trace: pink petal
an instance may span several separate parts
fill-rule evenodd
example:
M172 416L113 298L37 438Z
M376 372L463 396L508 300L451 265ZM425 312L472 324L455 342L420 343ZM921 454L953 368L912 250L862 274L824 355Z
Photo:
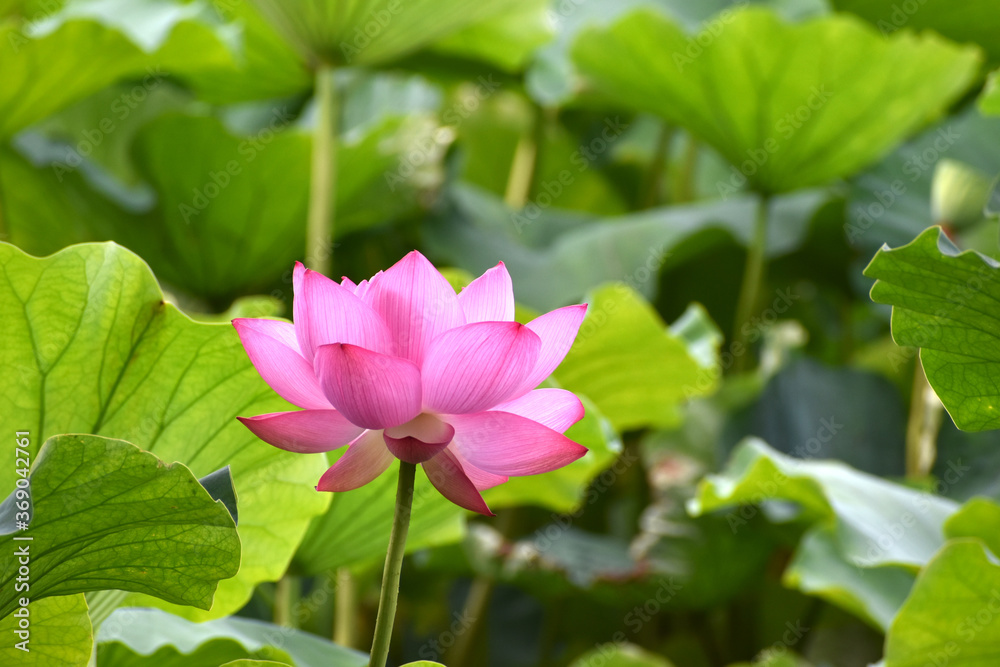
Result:
M449 449L445 449L436 456L422 464L431 482L443 496L452 502L462 507L487 516L495 516L488 507L473 483L463 470L456 458L452 455Z
M585 412L583 405L578 397L570 391L556 388L543 388L533 390L513 400L494 406L494 410L512 413L530 419L558 432L563 433L584 416Z
M451 425L430 414L422 413L407 423L384 429L383 434L384 443L395 457L411 463L421 463L433 457L449 444L454 436L455 430Z
M459 293L458 298L467 323L487 321L513 321L515 309L512 281L502 261L497 266L490 269L474 280Z
M360 487L372 481L388 468L394 459L382 440L381 432L376 430L368 430L352 442L340 459L323 474L316 487L318 491L335 492L349 491Z
M527 373L534 367L541 344L538 336L521 324L514 322L479 322L461 326L446 332L433 341L428 350L422 369L424 405L434 411L451 414L479 412L513 397L524 383Z
M341 286L342 286L350 290L356 294L357 292L357 284L355 283L346 276L342 276Z
M318 273L307 269L300 270L297 264L294 281L296 290L293 305L295 329L301 351L306 360L312 362L317 348L324 344L347 343L390 355L394 349L389 329L378 315L349 289Z
M351 423L338 411L330 409L270 413L248 418L238 417L240 421L259 438L272 445L288 451L300 453L311 453L331 451L343 446L356 438L364 430Z
M365 428L376 429L399 425L412 420L421 410L421 387L420 372L416 365L407 360L375 352L353 345L338 343L320 346L316 351L315 365L320 385L329 401L352 422Z
M542 342L541 349L535 367L528 375L522 387L523 391L532 389L549 377L562 361L572 346L587 309L587 304L563 307L545 314L529 322L526 326L540 337Z
M466 323L453 288L425 257L416 251L412 251L383 274L372 280L365 298L382 318L393 333L397 348L397 355L420 365L427 347L433 339L445 331Z
M583 456L587 450L556 431L522 416L498 411L489 411L468 415L450 415L447 420L457 429L453 444L470 464L487 472L499 475L520 476L548 472L562 467Z
M310 409L327 409L331 407L319 385L311 364L306 361L299 352L294 327L291 323L263 319L239 318L232 322L252 363L265 382L284 399L300 407Z
M448 449L448 451L459 463L465 473L473 483L477 490L482 491L499 485L509 480L508 476L492 474L475 467L464 458L456 446Z

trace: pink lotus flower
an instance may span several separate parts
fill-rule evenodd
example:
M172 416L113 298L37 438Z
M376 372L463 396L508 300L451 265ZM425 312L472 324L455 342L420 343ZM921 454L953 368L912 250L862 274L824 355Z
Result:
M506 481L509 476L531 475L555 470L583 456L588 450L561 434L585 414L580 400L569 391L551 388L535 389L558 365L572 346L587 306L570 306L552 311L525 325L515 322L511 279L502 262L475 280L458 294L422 254L412 251L390 269L356 285L345 277L340 284L297 263L294 272L294 324L266 319L239 319L232 321L259 375L280 395L303 410L239 418L259 438L281 449L303 453L326 452L348 445L347 451L319 480L317 490L335 492L353 490L377 478L395 459L422 464L434 486L454 504L492 516L480 492Z

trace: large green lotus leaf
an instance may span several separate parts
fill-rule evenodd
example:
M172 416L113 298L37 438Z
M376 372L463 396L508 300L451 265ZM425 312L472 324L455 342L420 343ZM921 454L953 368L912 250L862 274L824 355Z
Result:
M695 3L684 0L573 0L569 3L559 2L554 4L551 16L556 26L555 40L538 51L526 74L526 90L543 106L551 107L564 105L572 101L582 88L582 82L572 63L570 49L582 30L595 26L606 27L624 15L640 8L660 10L664 16L670 17L684 26L688 33L695 34L708 23L718 28L728 23L734 7L745 3L740 0L707 0ZM827 13L828 9L821 0L765 0L757 4L765 4L784 17L793 20ZM691 52L697 52L695 45Z
M536 6L537 0L484 0L473 3L456 0L254 0L255 5L271 24L300 54L308 62L323 61L339 65L366 65L381 64L412 52L460 30L506 13L520 11L525 5Z
M137 138L137 166L158 192L159 202L146 224L126 218L121 222L133 228L114 228L112 237L145 257L161 280L213 302L226 303L239 294L261 292L287 272L292 263L301 256L305 241L305 222L308 200L311 135L294 128L276 133L266 128L248 136L233 135L217 118L169 115L148 124ZM402 138L403 119L389 117L374 127L345 137L338 150L339 170L336 236L387 221L415 205L415 185L408 181L391 192L384 175L397 165L398 155L408 146Z
M786 23L766 9L745 9L735 13L716 36L708 31L694 39L705 48L696 58L685 55L692 40L679 25L650 10L635 11L607 29L590 29L582 33L573 47L573 57L580 70L596 88L620 104L655 113L686 128L718 150L733 164L733 181L738 185L744 175L759 191L780 192L822 184L859 170L947 108L972 82L980 62L977 48L955 46L933 35L898 34L886 39L858 19L840 15L820 18L798 25Z
M257 375L230 325L196 323L165 302L151 272L141 259L115 244L76 245L44 259L33 258L7 243L0 246L0 317L5 325L0 333L0 361L9 370L0 386L0 421L9 432L30 430L33 454L44 439L59 433L90 433L128 440L168 462L181 461L200 477L230 464L240 504L239 532L243 545L241 572L220 584L211 613L178 607L179 612L201 619L233 613L248 600L256 583L280 578L310 519L324 510L329 499L312 488L326 466L323 457L292 454L262 444L234 418L290 409ZM14 453L11 449L0 475L0 486L14 488ZM152 598L143 598L143 604L166 604Z
M28 529L0 537L4 550L0 559L4 594L0 599L0 617L17 608L20 594L14 589L20 561L15 552L25 547L30 554L30 599L112 589L146 593L177 604L210 609L218 581L234 576L240 569L240 543L235 524L224 504L213 499L188 468L180 464L165 465L160 459L130 443L92 435L67 435L51 437L36 455L29 479L33 515ZM27 535L32 541L16 540Z
M39 256L48 255L74 243L99 238L117 238L124 243L129 243L128 238L121 238L120 230L135 230L149 234L143 217L124 209L107 195L96 190L80 170L62 171L57 161L35 165L14 147L0 145L0 204L4 217L6 239L28 253ZM27 132L17 138L27 140Z
M100 627L97 634L98 666L107 667L214 667L229 660L246 659L270 660L302 667L364 667L368 661L368 655L342 647L309 633L256 620L232 617L197 623L154 609L122 608L112 613Z
M0 137L7 137L69 104L123 78L132 77L143 80L144 85L154 85L166 76L181 76L186 72L230 62L232 58L225 35L205 14L206 7L197 3L181 3L170 0L91 0L73 4L40 22L25 27L16 22L0 24L0 40L10 48L0 64L0 80L5 81L0 93Z
M711 394L717 385L719 374L716 355L706 359L704 355L693 352L699 345L668 329L652 306L624 282L600 287L587 298L588 310L574 345L553 376L562 387L590 398L618 431L647 426L665 427L678 425L681 418L678 408L685 399ZM703 334L717 345L720 338L713 326L700 328ZM710 322L706 313L700 309L689 316Z
M547 42L552 36L549 17L551 11L548 2L535 0L534 2L519 2L513 8L451 34L434 44L433 50L447 54L467 58L472 58L492 63L509 72L516 72L524 67L536 49Z
M889 565L915 570L926 563L943 542L942 523L959 507L954 501L915 490L853 469L836 460L803 460L780 454L758 439L750 438L741 443L734 452L726 470L706 477L699 486L698 495L689 503L689 510L696 515L733 506L775 500L788 501L798 505L797 519L809 524L822 523L835 527L840 553L855 566L868 568ZM894 539L895 524L903 520L904 515L909 515L907 529L902 537Z
M949 118L904 144L874 167L852 179L844 231L849 242L865 257L871 257L883 243L893 246L906 244L931 225L956 222L952 220L935 220L931 209L932 187L936 171L943 160L953 161L990 179L1000 172L1000 153L996 149L996 138L1000 133L1000 119L984 117L971 108L957 116ZM995 233L990 233L990 241L994 242Z
M701 233L724 230L746 245L751 241L756 200L744 195L723 201L660 208L617 217L601 218L579 213L530 209L515 211L505 206L501 199L465 184L450 189L449 206L423 229L428 249L459 267L478 275L503 259L513 278L518 301L543 312L580 299L590 290L605 282L626 280L649 299L658 287L657 272L689 258L679 247ZM775 199L767 240L769 257L788 253L803 241L812 215L828 197L824 191L805 191Z
M931 29L957 42L974 42L981 46L994 61L1000 60L1000 48L996 36L1000 28L1000 16L994 3L989 0L969 0L959 3L952 3L945 0L921 0L917 2L898 2L894 0L833 0L832 4L837 10L851 12L871 22L883 35L887 36L904 27L917 30Z
M740 530L760 510L780 521L793 518L808 527L785 574L785 584L821 597L884 629L905 597L915 571L924 565L944 542L943 523L959 506L954 501L923 493L853 469L837 461L795 459L775 451L759 440L749 438L736 449L725 472L704 478L688 508L694 515L732 507L726 515L734 530Z
M237 659L220 665L220 667L292 667L289 663L279 662L269 660Z
M225 104L254 100L269 100L297 95L309 90L313 84L310 72L294 50L267 22L250 2L230 2L220 0L211 4L224 20L235 22L239 27L241 39L232 62L202 67L185 75L185 80L196 92L198 97L214 104Z
M0 621L0 632L6 639L0 649L0 660L6 665L18 665L22 667L50 667L54 665L81 667L87 664L92 652L93 636L87 604L83 593L74 595L32 599L30 605L30 640L26 647L31 650L26 652L14 647L21 639L14 633L18 626L18 618L10 614Z
M865 270L865 275L878 280L870 291L873 301L892 305L892 336L899 345L920 348L920 359L928 380L958 427L970 431L1000 429L1000 305L1000 270L996 261L973 251L961 252L939 228L930 228L906 246L894 249L882 248Z
M391 467L373 481L358 490L333 494L333 500L328 511L313 520L295 556L294 565L298 571L310 574L330 572L342 567L361 568L379 563L385 558L394 514L398 466ZM417 473L411 520L406 545L407 552L425 548L461 541L465 531L465 511L444 498L432 485L420 467ZM331 463L337 454L331 454Z
M1000 640L1000 566L995 555L978 539L964 538L949 541L935 556L917 578L913 590L895 619L886 636L885 653L885 667L921 667L936 662L954 667L987 667L997 664L997 644ZM996 533L998 526L994 523L989 529Z
M115 237L148 261L160 280L210 300L228 302L234 294L261 292L300 257L305 243L304 223L308 198L308 171L311 137L298 131L264 132L246 137L231 135L219 119L208 117L168 115L149 123L137 137L136 158L139 170L156 190L159 200L153 216L156 222L135 233ZM288 124L292 117L275 116L276 125Z
M620 642L600 645L572 662L570 667L588 667L599 664L608 667L673 667L673 663L665 658L653 654L635 645L625 642Z

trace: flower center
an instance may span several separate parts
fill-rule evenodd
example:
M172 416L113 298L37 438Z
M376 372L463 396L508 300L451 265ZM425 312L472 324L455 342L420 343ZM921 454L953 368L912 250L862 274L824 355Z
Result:
M455 432L454 427L431 414L423 413L401 425L384 429L383 438L390 452L396 457L404 461L415 464L425 462L437 454L451 442Z

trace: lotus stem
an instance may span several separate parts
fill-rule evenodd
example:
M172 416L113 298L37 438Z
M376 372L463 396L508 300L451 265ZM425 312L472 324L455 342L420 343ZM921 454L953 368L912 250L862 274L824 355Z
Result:
M942 420L943 407L939 399L927 380L921 362L918 358L915 365L911 402L906 435L906 477L910 479L922 479L928 476L936 458L936 443Z
M349 568L341 567L336 570L335 575L336 586L334 628L334 643L350 648L356 648L356 644L358 632L358 604L357 587L354 577Z
M735 317L733 333L733 354L735 358L734 371L739 372L745 369L749 354L746 327L758 302L760 289L763 282L766 268L765 260L768 218L770 205L770 196L762 194L759 199L752 239L750 244Z
M334 230L336 182L336 157L337 100L332 66L323 64L317 67L315 74L315 94L317 106L317 115L313 132L309 203L306 236L306 262L312 269L328 275L332 263L332 238Z
M379 606L376 622L369 667L385 667L388 655L398 597L400 576L412 506L415 476L415 464L400 461L395 510L381 586Z

